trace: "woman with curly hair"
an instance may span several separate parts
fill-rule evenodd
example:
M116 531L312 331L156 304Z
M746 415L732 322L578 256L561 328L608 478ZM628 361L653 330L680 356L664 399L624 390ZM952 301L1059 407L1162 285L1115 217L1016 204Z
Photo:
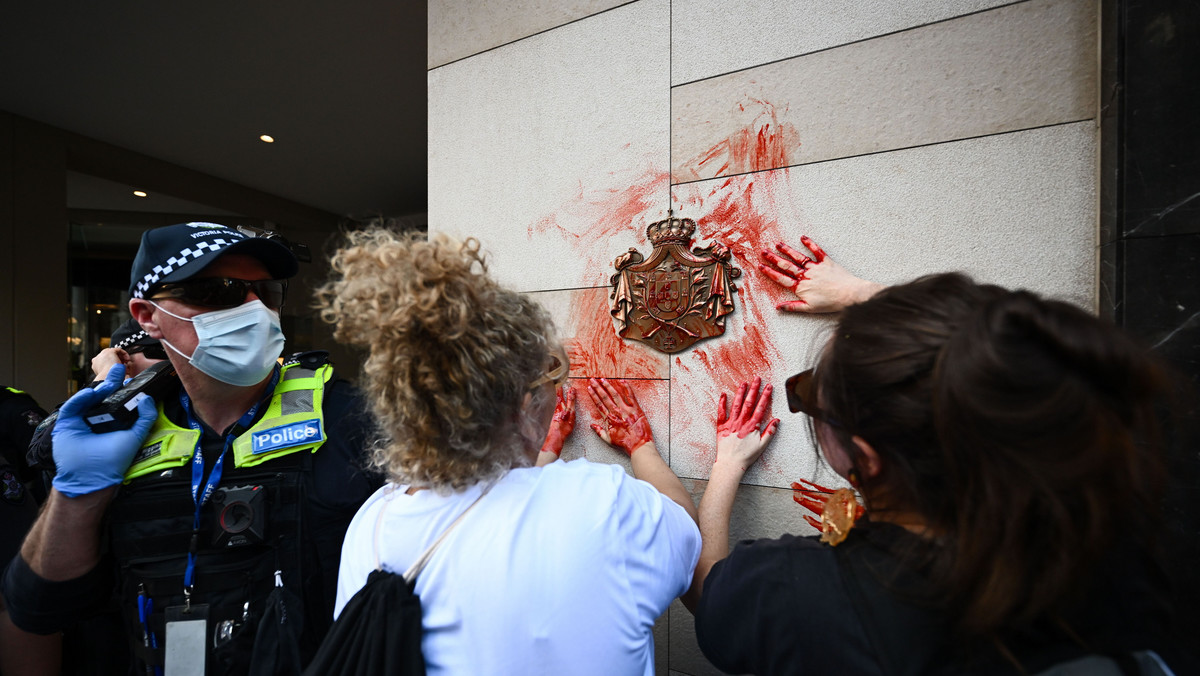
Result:
M783 244L764 255L763 273L798 295L780 309L812 312L843 311L815 367L787 380L789 408L808 414L820 453L857 494L795 484L797 501L819 513L822 536L738 543L731 553L723 532L741 475L762 453L762 445L721 445L698 513L705 542L691 595L699 646L714 664L733 673L778 674L1146 674L1183 673L1186 658L1172 634L1169 605L1153 550L1158 525L1156 509L1165 481L1155 408L1169 392L1168 378L1156 360L1116 328L1073 305L973 281L962 274L940 274L885 289L852 276L805 237L812 258Z
M362 506L348 530L343 547L335 615L378 567L401 574L468 509L417 577L415 591L422 601L423 652L429 674L652 674L654 665L651 626L672 600L687 589L700 549L693 500L657 452L644 415L627 389L603 380L591 380L588 391L607 415L600 436L630 454L636 480L617 465L554 462L574 424L574 392L565 384L568 364L547 314L537 303L490 280L478 243L400 234L378 227L354 233L332 259L334 278L317 292L323 319L336 325L337 339L368 349L361 380L379 428L373 463L391 480Z

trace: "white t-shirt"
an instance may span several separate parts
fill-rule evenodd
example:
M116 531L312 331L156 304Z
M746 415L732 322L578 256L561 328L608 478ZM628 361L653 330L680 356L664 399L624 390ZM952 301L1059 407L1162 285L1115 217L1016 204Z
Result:
M423 607L423 652L429 674L605 674L654 674L653 623L672 601L689 587L701 546L699 529L685 510L645 482L629 477L621 467L579 460L513 470L503 477L442 543L415 583ZM387 485L372 495L356 514L344 539L334 617L364 584L376 561L376 540L382 568L401 574L479 495L482 485L445 497L426 489L406 496L403 486Z

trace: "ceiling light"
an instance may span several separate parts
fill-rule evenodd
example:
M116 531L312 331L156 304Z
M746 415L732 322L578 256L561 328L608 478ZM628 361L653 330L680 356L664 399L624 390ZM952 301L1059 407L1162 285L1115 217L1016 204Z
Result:
M266 143L272 143L276 140L272 136L264 134L259 136L260 140Z
M146 192L140 190L136 190L132 192L136 197L143 198L147 197L148 196Z

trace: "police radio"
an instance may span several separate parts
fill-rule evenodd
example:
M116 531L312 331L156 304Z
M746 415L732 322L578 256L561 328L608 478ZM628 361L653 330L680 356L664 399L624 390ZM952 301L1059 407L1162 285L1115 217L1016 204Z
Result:
M151 397L157 400L170 389L177 378L176 370L169 360L163 360L147 368L127 383L85 412L84 419L93 432L102 433L130 428L138 418L137 405L144 397Z

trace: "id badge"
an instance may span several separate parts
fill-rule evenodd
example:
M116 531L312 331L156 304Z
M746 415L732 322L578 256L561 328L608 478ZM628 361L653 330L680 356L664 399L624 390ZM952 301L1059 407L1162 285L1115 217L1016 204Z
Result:
M196 604L185 610L185 606L168 606L165 611L166 628L165 647L165 667L164 671L166 676L204 676L205 668L207 625L209 605L205 604Z

